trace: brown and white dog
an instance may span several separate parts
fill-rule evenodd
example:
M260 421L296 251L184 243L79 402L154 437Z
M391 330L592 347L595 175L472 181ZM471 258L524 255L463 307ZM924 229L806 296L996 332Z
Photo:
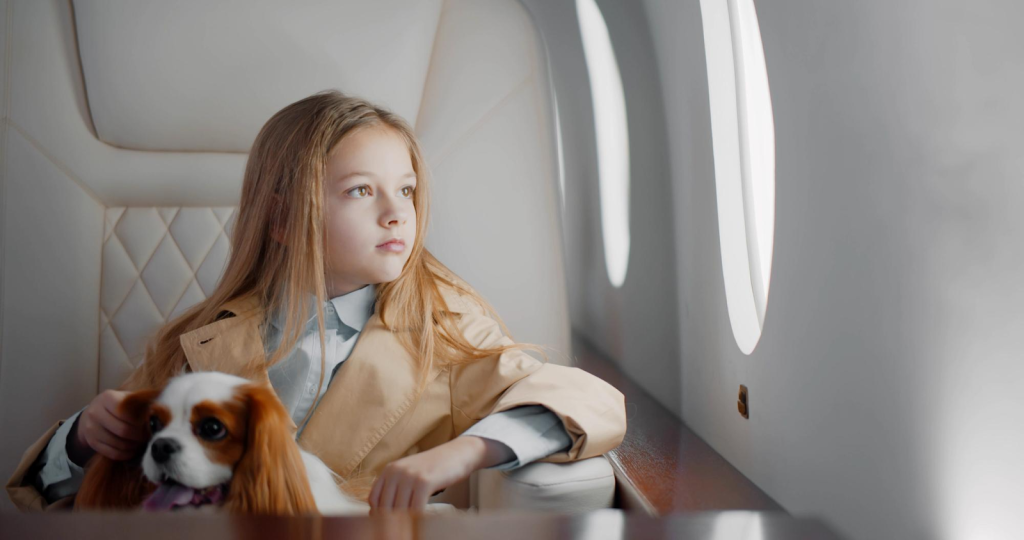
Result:
M367 504L343 492L339 487L339 478L317 457L299 448L294 439L289 415L270 387L219 372L186 373L170 380L164 389L139 391L128 395L120 405L122 411L149 427L150 439L141 458L117 462L97 454L88 468L75 502L76 509L127 509L142 508L153 511L218 506L232 513L290 515L310 513L364 515L370 511Z

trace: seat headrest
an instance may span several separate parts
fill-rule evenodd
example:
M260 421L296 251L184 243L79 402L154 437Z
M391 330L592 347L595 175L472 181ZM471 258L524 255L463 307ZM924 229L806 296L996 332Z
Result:
M209 2L202 0L166 2L139 2L132 0L93 2L75 0L74 5L80 56L92 118L100 140L124 149L247 153L263 122L286 105L323 89L337 88L393 110L415 126L443 0L339 0L297 3L260 0L237 2Z

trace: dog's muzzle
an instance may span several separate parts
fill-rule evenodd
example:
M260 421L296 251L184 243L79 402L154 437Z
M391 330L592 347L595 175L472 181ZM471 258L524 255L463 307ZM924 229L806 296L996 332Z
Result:
M151 446L151 453L154 461L159 464L165 464L173 455L181 450L181 444L174 439L168 438L161 438L154 441Z

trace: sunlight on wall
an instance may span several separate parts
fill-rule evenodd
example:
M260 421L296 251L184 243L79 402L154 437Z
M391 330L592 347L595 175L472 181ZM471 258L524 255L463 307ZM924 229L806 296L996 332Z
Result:
M577 0L576 4L593 99L599 173L601 219L608 275L613 286L621 287L627 272L630 244L629 217L629 158L627 120L622 82L608 30L600 11L594 0Z
M764 540L764 527L760 513L749 511L725 511L717 514L714 521L712 540Z
M728 310L735 339L740 349L748 355L753 351L762 333L769 288L774 235L775 161L774 124L764 55L753 0L700 0L708 75L720 240Z
M590 512L585 520L574 521L571 526L572 530L567 532L571 534L562 533L567 537L576 538L582 538L594 540L617 540L625 537L625 515L618 509L603 509Z

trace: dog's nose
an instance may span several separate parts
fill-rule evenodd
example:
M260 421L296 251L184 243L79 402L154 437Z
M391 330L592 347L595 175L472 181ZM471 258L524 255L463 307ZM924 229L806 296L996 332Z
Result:
M167 438L161 438L156 440L152 444L151 451L153 459L158 463L164 463L175 453L181 449L180 443L173 439Z

